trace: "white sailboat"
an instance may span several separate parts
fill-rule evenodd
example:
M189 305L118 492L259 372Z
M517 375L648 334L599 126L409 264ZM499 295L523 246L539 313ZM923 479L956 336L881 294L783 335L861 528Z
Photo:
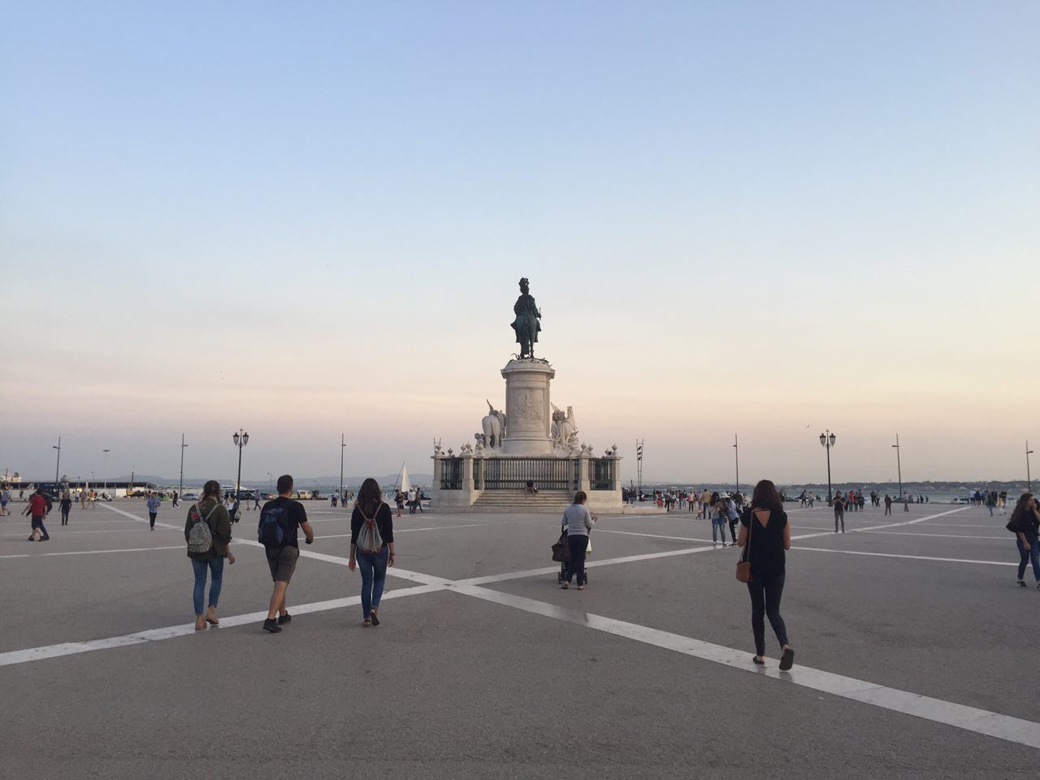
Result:
M406 466L403 464L397 480L395 487L405 494L411 489L411 486Z

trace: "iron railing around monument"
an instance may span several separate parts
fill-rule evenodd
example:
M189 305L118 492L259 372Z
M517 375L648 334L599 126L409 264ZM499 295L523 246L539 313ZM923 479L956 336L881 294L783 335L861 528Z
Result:
M590 486L592 490L610 490L614 482L614 470L616 461L612 459L600 458L589 458L589 470Z
M529 480L540 491L551 490L572 491L577 489L580 467L578 461L566 458L489 458L484 460L483 490L524 490Z
M445 490L462 490L463 465L463 458L451 457L441 459L441 482L440 489Z
M484 458L475 458L472 460L473 466L473 470L474 490L482 490L484 481Z

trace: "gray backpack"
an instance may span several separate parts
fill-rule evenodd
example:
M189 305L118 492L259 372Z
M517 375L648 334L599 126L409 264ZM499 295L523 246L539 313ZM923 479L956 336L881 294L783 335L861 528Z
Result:
M383 545L383 541L376 522L376 519L382 507L382 501L371 519L365 515L358 504L358 509L365 521L358 536L356 546L361 552L369 554L380 554Z
M199 555L208 553L213 546L213 535L209 523L209 519L219 504L218 502L203 519L197 503L194 508L196 520L189 530L187 545L187 551L189 555Z

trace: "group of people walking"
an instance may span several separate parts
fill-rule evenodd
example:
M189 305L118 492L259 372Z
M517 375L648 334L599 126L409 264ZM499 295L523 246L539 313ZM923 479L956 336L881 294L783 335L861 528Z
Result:
M196 631L220 624L217 609L223 585L224 561L233 566L235 558L230 549L232 537L232 520L227 507L221 499L221 485L213 480L206 482L200 500L189 507L184 528L184 535L194 574L193 602ZM263 504L258 521L257 542L263 546L273 583L273 589L262 629L270 633L279 633L292 619L287 607L287 592L300 556L298 532L303 531L306 544L312 544L315 536L302 504L292 498L294 485L292 475L282 475L277 482L278 497ZM361 602L364 627L379 626L378 610L384 589L387 567L396 563L391 509L383 500L381 488L376 480L369 478L361 486L352 512L350 554L347 567L352 571L361 570ZM206 596L207 578L209 582L208 600Z

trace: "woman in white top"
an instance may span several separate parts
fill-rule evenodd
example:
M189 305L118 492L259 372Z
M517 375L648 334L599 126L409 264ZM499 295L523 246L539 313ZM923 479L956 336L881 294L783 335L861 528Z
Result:
M569 552L569 562L567 566L568 577L561 587L567 589L572 578L577 575L578 590L583 590L585 586L585 557L591 529L598 518L590 513L589 509L585 505L587 498L585 491L579 491L575 494L574 501L563 513L562 523L567 535L567 540Z

